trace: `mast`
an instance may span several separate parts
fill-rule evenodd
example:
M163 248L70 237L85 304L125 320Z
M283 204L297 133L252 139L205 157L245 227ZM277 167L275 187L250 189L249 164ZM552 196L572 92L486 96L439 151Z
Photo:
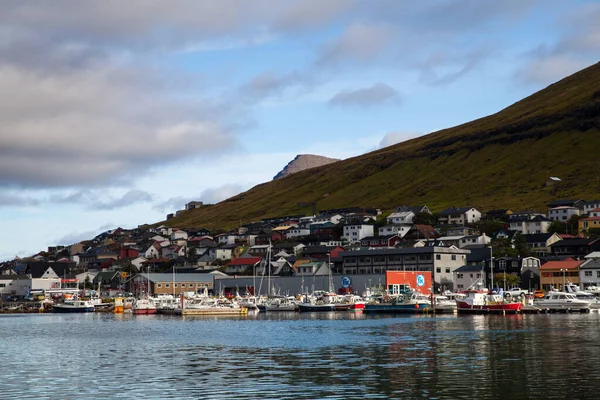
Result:
M268 285L267 296L269 297L271 293L271 275L270 260L271 244L271 240L269 240L269 246L267 250L267 257L266 264L266 268L268 268Z

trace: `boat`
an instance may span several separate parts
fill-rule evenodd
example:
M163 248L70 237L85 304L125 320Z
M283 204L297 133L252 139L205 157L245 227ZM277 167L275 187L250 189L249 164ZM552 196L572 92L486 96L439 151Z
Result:
M268 301L263 304L258 306L261 312L262 311L274 312L278 311L289 312L293 312L298 310L298 305L296 299L293 297L284 297L280 298L275 298Z
M351 294L347 294L342 297L340 301L335 303L335 311L349 311L364 310L366 302L359 296Z
M298 306L300 312L327 312L336 310L336 305L334 300L336 296L334 293L326 292L315 292L314 299L310 299L307 295L304 302L299 303Z
M53 305L53 312L60 313L79 313L94 312L95 308L91 301L87 300L67 300L62 303L56 304Z
M509 301L505 300L502 295L488 292L488 291L484 289L482 290L470 290L466 291L466 297L460 299L456 298L457 310L460 313L520 313L523 306L521 302Z
M245 307L249 310L254 310L259 309L258 300L255 296L246 296L248 297L243 297L239 298L237 302L241 307Z
M406 292L391 296L383 296L373 301L366 304L364 310L365 313L416 313L425 312L431 309L431 303L425 299L423 294L416 292L408 291Z
M586 311L590 309L592 303L590 301L582 299L578 299L574 294L565 292L554 291L549 291L543 298L534 300L534 305L543 310L562 310L566 311L573 310Z
M457 307L456 298L459 297L465 297L467 296L456 294L449 294L447 295L443 294L441 295L436 295L433 297L434 311L437 313L453 313L457 311Z
M593 309L600 309L600 301L595 295L588 291L582 291L579 286L568 282L565 286L565 292L571 294L575 295L576 298L582 300L586 300L591 303L590 308Z
M590 293L595 296L600 296L600 287L596 286L589 286L584 290L589 293Z
M157 313L157 309L155 305L153 300L148 297L144 297L136 300L132 307L133 314L138 315L148 315Z
M175 296L171 295L160 294L154 299L154 303L158 314L173 315L176 309L180 308L181 301L177 298Z
M174 314L183 316L190 315L248 315L248 309L226 299L222 298L194 297L196 298L186 299L182 299L182 307L174 310Z

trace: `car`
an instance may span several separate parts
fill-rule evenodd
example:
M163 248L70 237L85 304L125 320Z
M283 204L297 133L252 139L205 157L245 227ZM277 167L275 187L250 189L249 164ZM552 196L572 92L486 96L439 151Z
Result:
M534 297L537 298L543 298L545 296L545 292L542 290L535 290L534 293Z
M528 292L527 290L516 287L514 288L512 288L504 292L505 294L513 297L519 297L528 294Z

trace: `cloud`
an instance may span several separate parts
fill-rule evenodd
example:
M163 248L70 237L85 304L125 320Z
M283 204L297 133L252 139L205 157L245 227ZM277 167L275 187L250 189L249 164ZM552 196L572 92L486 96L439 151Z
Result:
M276 71L266 71L254 77L240 88L242 95L251 99L260 99L275 95L281 94L288 87L304 83L304 78L299 73L295 72L284 74L277 73Z
M72 232L67 234L54 242L60 245L71 245L86 240L92 239L100 233L104 232L115 227L115 224L109 223L110 224L105 224L98 228L98 229L80 232Z
M422 134L417 133L395 132L391 132L384 135L379 144L379 148L382 148L394 145L395 144L400 143L413 138L421 136Z
M114 210L112 209L127 207L136 204L140 203L149 202L153 200L153 196L147 192L140 190L135 189L127 192L120 197L108 200L109 201L101 201L92 206L99 210Z
M352 90L345 90L338 93L329 100L329 105L342 106L370 106L393 101L399 101L399 95L397 91L389 85L382 83L377 83L370 87Z
M248 189L248 185L234 184L226 184L226 185L205 189L197 196L188 197L184 196L171 197L161 202L156 203L153 207L153 209L161 212L184 209L185 204L191 201L201 201L205 204L214 204L236 195Z
M0 207L25 207L36 206L40 204L39 200L34 198L25 196L17 195L9 193L0 193Z

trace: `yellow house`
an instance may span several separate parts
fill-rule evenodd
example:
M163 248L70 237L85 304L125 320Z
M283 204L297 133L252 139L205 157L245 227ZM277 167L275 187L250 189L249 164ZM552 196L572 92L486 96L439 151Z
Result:
M579 220L578 222L578 226L579 234L582 236L587 236L587 233L589 229L594 229L592 228L600 229L600 216L591 216L593 217L584 218Z

